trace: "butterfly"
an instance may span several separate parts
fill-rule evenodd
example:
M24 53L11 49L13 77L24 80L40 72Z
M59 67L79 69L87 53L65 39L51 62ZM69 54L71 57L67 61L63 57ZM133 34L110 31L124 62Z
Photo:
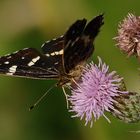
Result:
M0 74L11 76L30 78L37 79L57 79L58 81L57 86L62 86L73 83L73 79L76 80L80 77L83 69L83 67L88 59L92 54L94 50L93 42L95 38L100 30L100 27L104 24L103 19L103 15L99 15L94 18L93 18L88 24L86 19L84 19L78 20L71 25L68 29L65 34L55 39L53 39L44 43L41 47L42 52L41 52L34 48L25 48L22 50L17 51L11 54L10 54L0 57Z

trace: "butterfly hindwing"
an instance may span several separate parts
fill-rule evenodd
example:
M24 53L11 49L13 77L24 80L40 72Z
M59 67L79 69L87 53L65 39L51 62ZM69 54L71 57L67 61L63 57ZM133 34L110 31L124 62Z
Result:
M86 21L85 20L81 20L81 24L82 22L84 26L80 26L82 27L80 28L77 26L72 26L73 28L70 27L68 31L66 33L66 40L69 39L67 46L67 47L64 48L64 64L65 70L67 73L81 63L86 61L92 54L94 50L93 41L94 39L97 35L100 29L100 28L103 24L103 15L99 15L92 20L85 26ZM73 34L70 36L70 32L71 33L75 33L74 38L75 36L75 40L74 41Z
M1 57L0 60L0 73L3 74L14 76L24 77L33 78L58 78L58 75L57 66L55 67L51 67L55 65L52 59L50 62L50 58L48 58L41 54L40 52L33 48L26 48L28 49L21 50L12 54L5 56Z
M64 36L61 36L55 39L50 40L44 43L41 47L41 48L43 52L43 54L46 54L44 55L49 56L55 52L57 52L61 51L64 47Z

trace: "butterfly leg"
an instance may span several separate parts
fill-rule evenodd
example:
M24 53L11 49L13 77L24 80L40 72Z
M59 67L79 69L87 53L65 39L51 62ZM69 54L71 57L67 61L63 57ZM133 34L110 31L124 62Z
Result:
M67 110L69 107L68 96L65 90L64 86L62 86L63 93L64 93L67 105Z

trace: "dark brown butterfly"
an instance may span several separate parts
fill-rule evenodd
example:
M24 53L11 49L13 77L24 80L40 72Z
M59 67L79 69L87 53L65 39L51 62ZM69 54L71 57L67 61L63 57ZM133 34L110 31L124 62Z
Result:
M41 53L37 50L34 48L26 48L5 56L0 57L0 74L29 78L42 79L58 79L58 84L56 85L62 86L66 84L71 83L73 82L72 78L73 79L75 80L79 78L82 72L83 66L86 62L87 60L92 54L94 50L93 42L99 31L101 26L103 25L103 15L99 15L91 20L90 22L86 24L87 20L86 19L78 20L69 27L69 28L64 35L46 42L42 45L42 53Z

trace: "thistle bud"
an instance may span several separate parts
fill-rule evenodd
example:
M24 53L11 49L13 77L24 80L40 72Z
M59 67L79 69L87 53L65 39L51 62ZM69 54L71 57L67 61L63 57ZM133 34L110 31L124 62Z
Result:
M139 121L140 121L140 94L136 92L130 92L127 94L120 94L120 96L116 96L115 99L118 102L114 102L114 106L113 104L114 108L118 111L112 110L111 109L111 113L116 117L126 123L135 123Z

